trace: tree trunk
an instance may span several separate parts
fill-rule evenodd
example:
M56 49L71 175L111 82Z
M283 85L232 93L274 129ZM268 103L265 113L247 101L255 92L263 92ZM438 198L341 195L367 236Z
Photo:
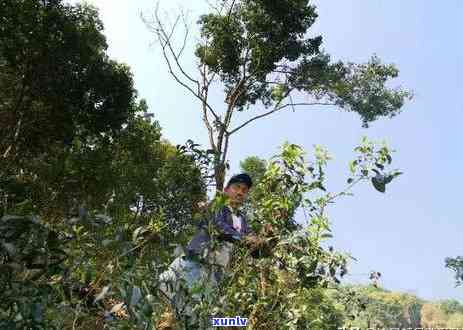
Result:
M216 188L216 192L221 191L223 191L225 178L225 171L226 169L225 164L221 163L219 163L215 168L215 176Z

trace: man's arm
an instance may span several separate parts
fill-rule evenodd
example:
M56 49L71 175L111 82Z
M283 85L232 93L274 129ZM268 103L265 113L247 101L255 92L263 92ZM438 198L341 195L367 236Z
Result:
M259 235L258 235L253 232L245 236L243 241L250 251L252 257L256 258L269 256L275 244L275 240L273 227L269 224L266 224L262 229Z
M217 230L218 231L221 238L225 240L230 242L234 242L242 240L243 236L243 235L233 228L233 226L227 222L227 218L228 214L226 209L224 207L217 215L213 217L213 222L214 226Z

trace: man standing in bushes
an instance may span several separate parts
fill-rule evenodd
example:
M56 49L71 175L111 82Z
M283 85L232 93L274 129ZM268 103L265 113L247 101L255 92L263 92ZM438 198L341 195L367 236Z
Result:
M185 253L174 260L167 271L160 275L160 289L164 297L168 299L177 317L183 315L193 318L190 300L198 300L198 294L189 294L190 290L200 287L216 288L223 277L223 271L229 263L234 244L241 242L251 250L256 251L265 242L255 234L249 226L244 215L240 210L252 185L252 181L248 174L243 173L234 176L229 180L223 193L228 198L228 203L216 210L210 218L200 224L200 229L187 246ZM218 248L210 247L214 243L210 236L216 237ZM172 319L172 314L164 318Z

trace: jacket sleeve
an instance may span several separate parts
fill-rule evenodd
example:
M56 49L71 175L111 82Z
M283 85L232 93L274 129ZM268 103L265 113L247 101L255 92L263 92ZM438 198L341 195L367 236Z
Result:
M208 225L209 221L218 233L220 239L233 243L242 240L244 236L253 233L246 221L246 220L243 216L243 228L242 233L235 230L227 217L230 215L227 209L224 208L218 212L208 220L203 220L199 225L199 231L188 244L186 250L188 256L201 254L204 248L206 247L210 240L208 229Z
M255 233L251 228L248 223L246 218L243 215L242 220L243 230L242 235L245 236L252 234L256 235L255 234Z
M216 214L216 215L213 219L213 224L214 226L217 230L218 231L221 238L227 241L232 242L238 241L242 239L243 235L234 229L232 225L227 222L227 218L228 214L227 210L225 208Z

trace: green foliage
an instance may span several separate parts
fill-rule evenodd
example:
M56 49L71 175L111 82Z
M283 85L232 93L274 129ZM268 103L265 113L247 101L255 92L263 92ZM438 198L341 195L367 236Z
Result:
M456 300L452 299L447 299L449 300L444 300L439 302L440 308L447 314L462 313L463 315L463 304Z
M358 286L348 285L338 287L333 296L338 301L342 302L342 313L345 317L344 327L349 328L353 327L366 328L460 328L462 324L463 311L462 304L455 300L447 300L430 302L419 298L411 294L390 291L372 286Z
M152 313L161 304L148 295L156 290L156 281L151 281L170 259L176 243L181 244L189 238L195 222L195 203L205 198L205 186L198 160L190 150L182 152L161 138L161 130L157 122L151 123L142 117L148 109L144 100L137 101L131 75L128 68L109 59L105 53L106 45L96 10L86 5L70 5L57 1L3 1L0 34L1 95L0 122L0 285L3 294L0 306L0 328L32 328L36 329L97 328L104 322L118 317L129 321L122 321L115 326L148 326L153 323Z
M330 56L321 50L322 36L310 37L312 27L318 17L315 6L308 0L248 0L226 1L218 0L215 5L211 4L211 12L201 15L198 21L201 39L196 45L195 54L199 61L197 78L186 71L179 59L184 50L189 31L186 24L184 42L177 52L174 35L181 16L170 28L162 22L156 9L154 21L144 20L160 42L162 53L173 79L201 101L203 121L207 129L211 151L214 155L214 177L217 190L223 189L227 165L227 155L231 135L255 121L286 109L313 106L333 106L358 113L365 127L371 122L381 117L391 117L399 113L406 100L411 99L412 93L402 88L391 88L389 82L398 76L398 69L392 64L385 64L375 55L365 64L332 62ZM237 113L259 104L271 110L255 115L234 127L232 119ZM209 94L216 85L224 89L225 112L208 104ZM385 184L391 179L378 176L371 181L379 191L385 192Z
M22 297L40 300L40 308L43 312L42 322L48 326L60 328L66 320L54 314L54 305L61 301L63 308L71 309L78 325L98 310L98 305L94 305L95 295L105 287L112 288L103 303L108 304L109 299L126 301L124 309L135 321L146 322L146 313L138 309L149 308L144 305L132 308L128 303L127 290L121 291L124 286L143 288L144 296L156 291L156 282L148 281L146 274L156 274L169 259L174 248L173 243L182 244L189 238L195 222L194 204L205 197L204 182L193 158L189 153L179 153L175 147L160 139L160 130L157 123L151 124L140 118L135 118L112 140L102 140L89 147L75 140L72 147L61 151L58 155L49 155L46 159L53 161L51 169L46 164L25 169L10 179L10 184L2 187L3 205L2 234L0 238L3 270L2 285L9 289L5 297L13 309L2 311L5 318L18 326L30 322L32 311L25 311L25 307L34 307ZM41 173L40 180L25 180L37 172ZM30 227L40 229L40 233L25 229ZM41 228L34 222L36 218L41 220ZM19 312L23 323L16 323ZM22 213L25 217L9 216ZM152 310L160 302L153 302ZM25 192L21 195L16 194L21 189ZM160 264L156 266L151 263L156 260ZM89 319L98 319L96 314ZM10 282L14 278L18 284Z
M421 318L421 325L424 327L430 328L445 327L448 320L448 317L438 304L432 303L428 303L423 305L421 312L422 317Z
M71 5L59 0L35 1L5 1L1 2L0 47L0 235L0 328L63 329L82 328L153 329L166 305L158 292L158 277L193 232L197 221L205 217L195 204L206 199L206 186L211 166L217 166L222 149L201 150L193 141L175 147L162 138L160 124L146 120L147 102L138 100L129 68L108 58L102 24L94 8L87 5ZM312 161L306 163L304 151L297 145L285 143L279 154L267 161L252 156L240 164L251 175L255 184L248 206L251 225L263 240L255 250L239 245L223 285L216 290L200 286L192 291L204 297L195 307L203 326L209 323L209 315L246 315L254 329L317 329L336 328L345 323L349 298L338 299L340 279L346 274L349 256L326 246L332 234L326 208L360 181L371 180L377 190L382 191L400 172L386 170L391 163L390 149L364 139L356 151L358 156L350 165L351 173L346 190L336 194L327 191L325 169L331 156L322 146L315 146ZM386 81L398 75L394 67L381 64L377 58L362 66L330 62L329 57L320 52L321 36L310 39L304 37L318 16L307 1L235 1L228 13L203 15L199 21L204 43L198 46L196 55L211 71L220 76L227 92L235 91L235 106L240 110L259 101L267 106L280 104L295 90L304 91L317 100L325 99L360 114L365 123L382 116L395 114L409 95L404 91L385 88ZM371 314L386 306L389 314L380 317L384 324L401 303L396 299L383 303L385 297L371 293ZM225 195L218 193L208 211L213 212L228 202ZM447 303L444 310L458 324L457 304ZM298 208L305 212L304 224L298 223L295 217ZM285 80L271 81L280 70L285 71ZM212 250L221 244L213 234Z
M240 162L240 166L242 171L248 174L252 178L253 182L253 188L258 186L264 175L267 167L267 163L265 160L255 156L250 156ZM249 193L248 197L243 206L244 211L248 216L252 214L253 207L257 202L256 189L251 189Z
M447 327L452 328L459 328L463 327L463 313L455 313L450 316L447 322Z
M275 68L275 63L288 56L290 60L296 60L300 55L313 53L319 46L321 38L317 38L309 40L302 40L299 36L305 32L314 22L316 17L314 6L307 6L307 1L300 1L296 2L282 1L273 2L267 1L239 1L228 12L222 15L212 14L203 15L199 21L202 35L207 41L206 46L199 46L197 55L202 61L207 63L206 55L211 54L215 60L211 69L221 74L223 80L227 83L232 83L239 79L240 68L245 62L249 62L249 70L262 79Z
M386 185L390 183L395 178L403 173L397 170L389 171L385 171L385 167L391 164L392 158L390 154L394 150L390 150L386 143L384 142L380 145L375 146L373 142L369 141L366 137L362 137L362 144L354 149L360 154L357 158L349 163L349 169L352 175L347 182L350 184L358 179L362 179L366 177L370 179L374 188L378 191L384 193L386 189Z
M120 129L122 124L137 110L132 76L128 67L109 59L106 53L107 44L102 32L103 26L94 8L87 5L73 5L65 4L61 1L27 1L6 0L1 3L2 13L0 35L0 154L23 161L29 156L39 155L47 150L52 144L69 145L75 137L85 140L103 134L111 134Z
M421 309L423 302L415 296L409 294L389 291L371 286L363 287L355 286L341 288L341 292L344 291L351 293L351 299L354 303L349 306L347 310L352 317L346 320L345 327L386 328L415 328L420 327L421 317Z
M446 258L445 261L445 266L450 269L454 271L455 271L455 278L457 286L462 284L463 282L463 258L462 256L458 256L455 258Z
M312 100L329 103L357 113L361 116L364 126L382 116L392 117L398 113L406 100L411 98L411 93L401 88L389 88L386 83L399 75L396 66L382 64L378 56L373 56L368 63L359 65L339 62L332 63L329 56L321 51L322 37L308 38L309 32L317 17L316 9L308 0L302 1L283 0L273 1L244 1L222 2L222 11L203 15L198 22L203 40L197 47L195 54L210 71L219 75L228 97L239 90L238 98L232 102L240 111L259 101L267 107L281 104L294 91L302 91Z
M240 162L240 166L243 172L247 173L252 179L254 185L258 185L262 178L265 172L267 166L266 161L255 156L251 156Z
M298 90L304 91L318 100L326 100L344 109L358 113L362 118L363 126L368 127L368 123L373 121L382 116L393 117L398 113L406 100L412 97L411 92L398 88L392 89L387 87L387 81L398 76L398 69L393 64L383 65L377 56L373 56L366 64L357 65L352 63L345 64L340 62L331 65L329 55L321 54L311 60L304 59L299 66L295 69L295 73L291 78L292 87Z
M39 280L44 277L52 278L63 271L62 262L66 259L65 246L66 240L58 233L51 230L41 223L39 217L15 216L3 216L0 220L0 287L2 291L2 304L0 308L0 328L23 328L44 325L45 317L45 306L50 300L55 302L57 298L53 291L52 285L48 285Z
M218 291L200 301L197 305L205 317L211 313L215 315L244 315L249 317L250 327L257 329L295 329L304 328L317 329L336 328L343 325L346 317L344 308L335 293L342 277L347 273L347 266L350 256L336 251L331 247L325 248L326 242L332 235L325 209L338 197L347 193L335 194L327 192L325 186L325 168L331 157L323 147L315 146L313 161L305 162L305 153L300 147L294 144L285 143L280 152L267 163L256 157L250 157L241 163L242 170L248 170L254 178L258 178L252 192L251 205L248 209L252 228L263 237L263 246L256 251L250 251L248 247L239 246L234 255L233 262L226 272L225 281ZM383 156L390 159L389 150L379 148L374 144L364 139L362 145L355 149L359 152L359 168L366 168L379 161ZM298 208L305 208L307 226L303 227L295 220L295 213ZM220 194L212 205L227 203ZM368 174L360 171L358 181L368 179ZM199 322L207 323L207 318ZM219 300L218 295L224 298Z

